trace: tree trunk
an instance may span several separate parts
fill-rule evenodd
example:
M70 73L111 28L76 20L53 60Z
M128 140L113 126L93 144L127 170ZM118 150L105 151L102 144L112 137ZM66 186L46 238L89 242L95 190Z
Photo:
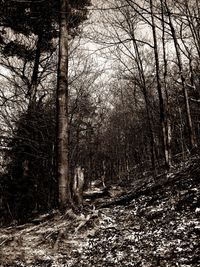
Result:
M32 76L31 78L31 82L29 86L27 95L29 98L29 105L34 105L36 101L36 96L38 84L38 78L39 66L41 53L41 49L43 36L43 28L38 36L37 45L36 50L34 63Z
M69 158L68 135L68 81L68 20L69 4L67 0L60 0L60 15L59 44L59 54L58 71L57 94L57 172L59 196L58 198L60 210L64 210L71 205L71 192L70 188L69 167L69 163L68 156Z
M162 91L160 76L160 66L159 61L158 48L156 32L155 19L154 21L153 5L152 0L150 0L151 17L152 25L152 29L154 45L154 52L156 68L156 74L157 88L159 100L160 114L160 119L162 134L162 142L165 162L165 166L168 170L169 167L168 154L167 142L167 138L165 124L165 114L164 101Z
M190 144L190 149L194 149L196 147L196 143L195 132L193 128L191 114L188 96L187 87L186 89L185 79L182 72L183 70L182 61L181 57L180 50L176 34L172 20L170 11L166 2L165 0L165 4L167 11L169 19L169 23L173 39L176 53L180 75L184 98L186 111L186 115L187 119L188 129Z
M164 9L164 5L163 0L160 0L161 8L162 26L162 43L163 53L164 71L163 79L164 81L164 87L166 99L166 106L165 110L166 112L165 121L166 135L167 157L169 168L171 167L172 163L171 143L171 124L170 107L168 90L167 85L167 72L168 74L167 64L166 47L165 33L166 29L165 24Z
M74 201L77 205L82 206L83 202L83 189L85 180L84 179L84 169L80 166L78 165L75 169L74 173L73 188Z
M155 139L152 122L152 118L150 110L150 102L149 102L147 90L145 77L144 72L143 64L141 58L139 49L136 41L134 32L131 33L134 49L135 49L136 57L136 63L138 68L142 91L144 97L145 103L146 113L147 115L148 125L150 133L150 142L151 160L152 168L155 173L156 171L156 164L155 145Z

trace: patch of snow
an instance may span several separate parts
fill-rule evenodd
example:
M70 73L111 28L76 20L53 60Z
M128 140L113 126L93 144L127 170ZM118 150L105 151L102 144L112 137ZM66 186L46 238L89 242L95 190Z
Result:
M198 206L195 210L195 213L200 213L200 208Z

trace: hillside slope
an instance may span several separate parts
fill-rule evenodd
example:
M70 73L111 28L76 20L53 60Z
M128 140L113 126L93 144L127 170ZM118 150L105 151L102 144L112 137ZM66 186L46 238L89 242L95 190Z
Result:
M136 181L133 185L132 189L126 197L112 200L101 206L105 208L97 209L85 210L84 214L76 215L70 211L64 216L55 213L53 217L37 225L30 223L25 225L0 229L0 266L67 266L71 267L96 266L141 266L145 267L164 266L172 267L176 266L185 267L200 266L200 159L193 159L188 163L166 175L164 174L158 177L154 181L148 178Z

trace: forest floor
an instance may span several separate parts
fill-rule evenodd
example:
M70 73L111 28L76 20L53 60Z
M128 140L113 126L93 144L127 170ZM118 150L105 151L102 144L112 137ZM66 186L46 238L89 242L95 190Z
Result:
M19 226L14 226L0 229L0 266L11 266L15 267L30 266L42 266L91 267L130 266L153 267L157 266L170 267L185 267L200 266L200 159L193 159L167 174L160 175L154 179L148 177L140 179L134 182L128 192L121 197L99 200L98 207L85 209L83 213L75 214L70 210L63 216L56 213L47 220L41 221L36 225L37 221Z

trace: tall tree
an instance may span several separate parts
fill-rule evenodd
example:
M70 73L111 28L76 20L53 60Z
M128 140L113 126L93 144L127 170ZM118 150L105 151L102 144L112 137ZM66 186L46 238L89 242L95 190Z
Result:
M68 49L69 35L70 17L71 7L84 7L84 5L89 4L89 1L76 1L60 0L60 5L59 14L60 18L59 25L59 51L58 72L57 95L57 172L59 188L59 201L60 209L64 211L67 207L72 205L72 198L70 186L71 184L69 173L69 139L68 106L68 68ZM80 21L85 18L80 16Z
M166 1L165 0L165 5L167 12L169 20L169 24L174 43L176 53L178 64L179 72L180 74L181 84L183 92L185 104L186 113L188 130L189 136L190 145L190 149L194 149L197 146L196 141L195 132L193 126L191 114L190 105L188 95L187 86L186 88L185 78L183 74L183 66L181 54L181 50L179 44L176 31L174 25L172 18L171 12L168 5Z
M169 168L169 158L168 153L169 155L167 144L167 138L165 124L165 112L163 95L161 83L160 72L160 67L158 49L158 45L157 38L155 21L154 14L154 8L152 0L150 0L150 10L152 27L152 31L154 47L155 64L156 68L156 73L157 89L159 98L160 118L161 127L162 135L162 139L165 163L166 168Z
M72 202L71 195L70 187L69 168L69 156L68 127L68 40L69 36L68 32L69 8L69 1L64 0L60 0L60 24L59 47L59 54L58 73L57 96L57 172L59 184L59 204L61 209L63 209Z

